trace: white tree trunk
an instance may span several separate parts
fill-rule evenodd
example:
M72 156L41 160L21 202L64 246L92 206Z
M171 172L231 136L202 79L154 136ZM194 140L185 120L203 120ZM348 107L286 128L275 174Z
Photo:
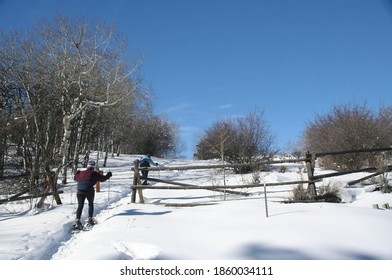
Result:
M79 126L77 130L77 135L75 147L74 151L73 168L73 172L76 173L78 166L79 160L80 148L83 130L83 127L86 115L86 110L83 110L82 113L81 120L79 124Z
M62 183L65 184L67 183L67 170L69 155L70 138L71 134L71 126L70 128L71 119L68 115L64 115L66 116L63 116L63 127L64 131L63 134L63 138L60 153L62 156Z

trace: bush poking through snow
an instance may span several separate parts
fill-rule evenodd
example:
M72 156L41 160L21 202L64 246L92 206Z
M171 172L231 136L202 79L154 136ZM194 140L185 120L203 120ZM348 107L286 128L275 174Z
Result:
M382 193L391 193L392 191L392 187L390 184L389 186L388 175L388 162L387 158L385 154L382 154L377 156L376 163L378 170L381 173L379 177L378 184Z
M293 196L291 200L292 201L305 201L310 200L310 196L306 189L304 188L302 184L298 184L293 190Z
M380 182L381 193L391 193L392 191L392 187L389 183L389 182L386 178L382 178L384 179Z
M319 188L318 193L318 195L313 198L310 196L308 191L304 188L302 184L299 185L293 189L293 197L290 202L301 201L305 202L307 201L326 202L337 203L341 203L342 201L341 197L340 196L340 189L341 189L338 184L334 184L330 182L326 185L323 185Z
M343 202L342 201L340 194L341 190L340 184L332 181L333 182L329 182L325 185L323 185L319 188L318 193L318 195L314 198L317 200L322 200L326 202L339 203Z

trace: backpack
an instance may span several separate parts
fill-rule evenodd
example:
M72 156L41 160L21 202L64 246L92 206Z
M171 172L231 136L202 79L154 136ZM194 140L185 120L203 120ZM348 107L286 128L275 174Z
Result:
M140 164L140 167L150 167L150 165L148 161L144 160L142 160Z

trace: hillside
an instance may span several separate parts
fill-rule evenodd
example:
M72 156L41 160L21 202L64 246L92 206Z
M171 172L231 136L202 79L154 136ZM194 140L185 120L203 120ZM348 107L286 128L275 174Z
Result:
M268 214L267 218L263 188L245 188L240 191L252 194L243 196L205 190L144 190L145 204L131 203L132 163L138 157L125 155L109 159L108 166L103 170L113 172L113 178L101 185L101 192L95 194L95 214L99 223L90 231L72 235L70 229L75 218L76 204L75 182L70 178L61 195L63 205L57 205L48 197L44 210L30 210L25 201L0 205L0 260L7 260L207 260L392 260L392 240L390 236L392 229L392 210L372 209L373 204L392 204L392 194L373 193L374 186L357 185L350 188L344 188L345 182L365 175L359 174L342 176L332 182L341 186L343 202L339 204L325 203L281 203L292 195L292 186L267 187ZM168 171L150 172L151 177L198 185L222 185L223 172L201 169L194 171ZM300 179L299 164L289 164L286 173L279 173L275 170L261 174L261 179L266 182L280 182ZM170 160L156 159L160 165L171 166L214 164L214 161ZM245 184L252 182L252 175L237 175L226 172L227 185ZM185 202L199 205L192 207L181 207ZM87 213L86 204L83 216Z

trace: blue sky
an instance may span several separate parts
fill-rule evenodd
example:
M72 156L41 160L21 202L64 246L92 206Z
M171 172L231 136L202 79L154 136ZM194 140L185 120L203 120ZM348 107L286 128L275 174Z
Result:
M392 106L392 0L240 0L95 0L0 0L0 30L7 31L15 28L25 30L42 18L52 18L57 15L84 16L92 20L99 19L116 26L121 34L128 40L129 56L139 53L143 54L143 74L146 87L152 87L156 95L155 113L164 115L180 125L182 139L187 148L184 154L191 158L198 138L216 119L245 115L256 110L264 111L264 116L277 140L277 147L285 151L289 142L298 142L306 125L317 114L326 114L336 105L366 102L369 107L376 110L382 105Z

